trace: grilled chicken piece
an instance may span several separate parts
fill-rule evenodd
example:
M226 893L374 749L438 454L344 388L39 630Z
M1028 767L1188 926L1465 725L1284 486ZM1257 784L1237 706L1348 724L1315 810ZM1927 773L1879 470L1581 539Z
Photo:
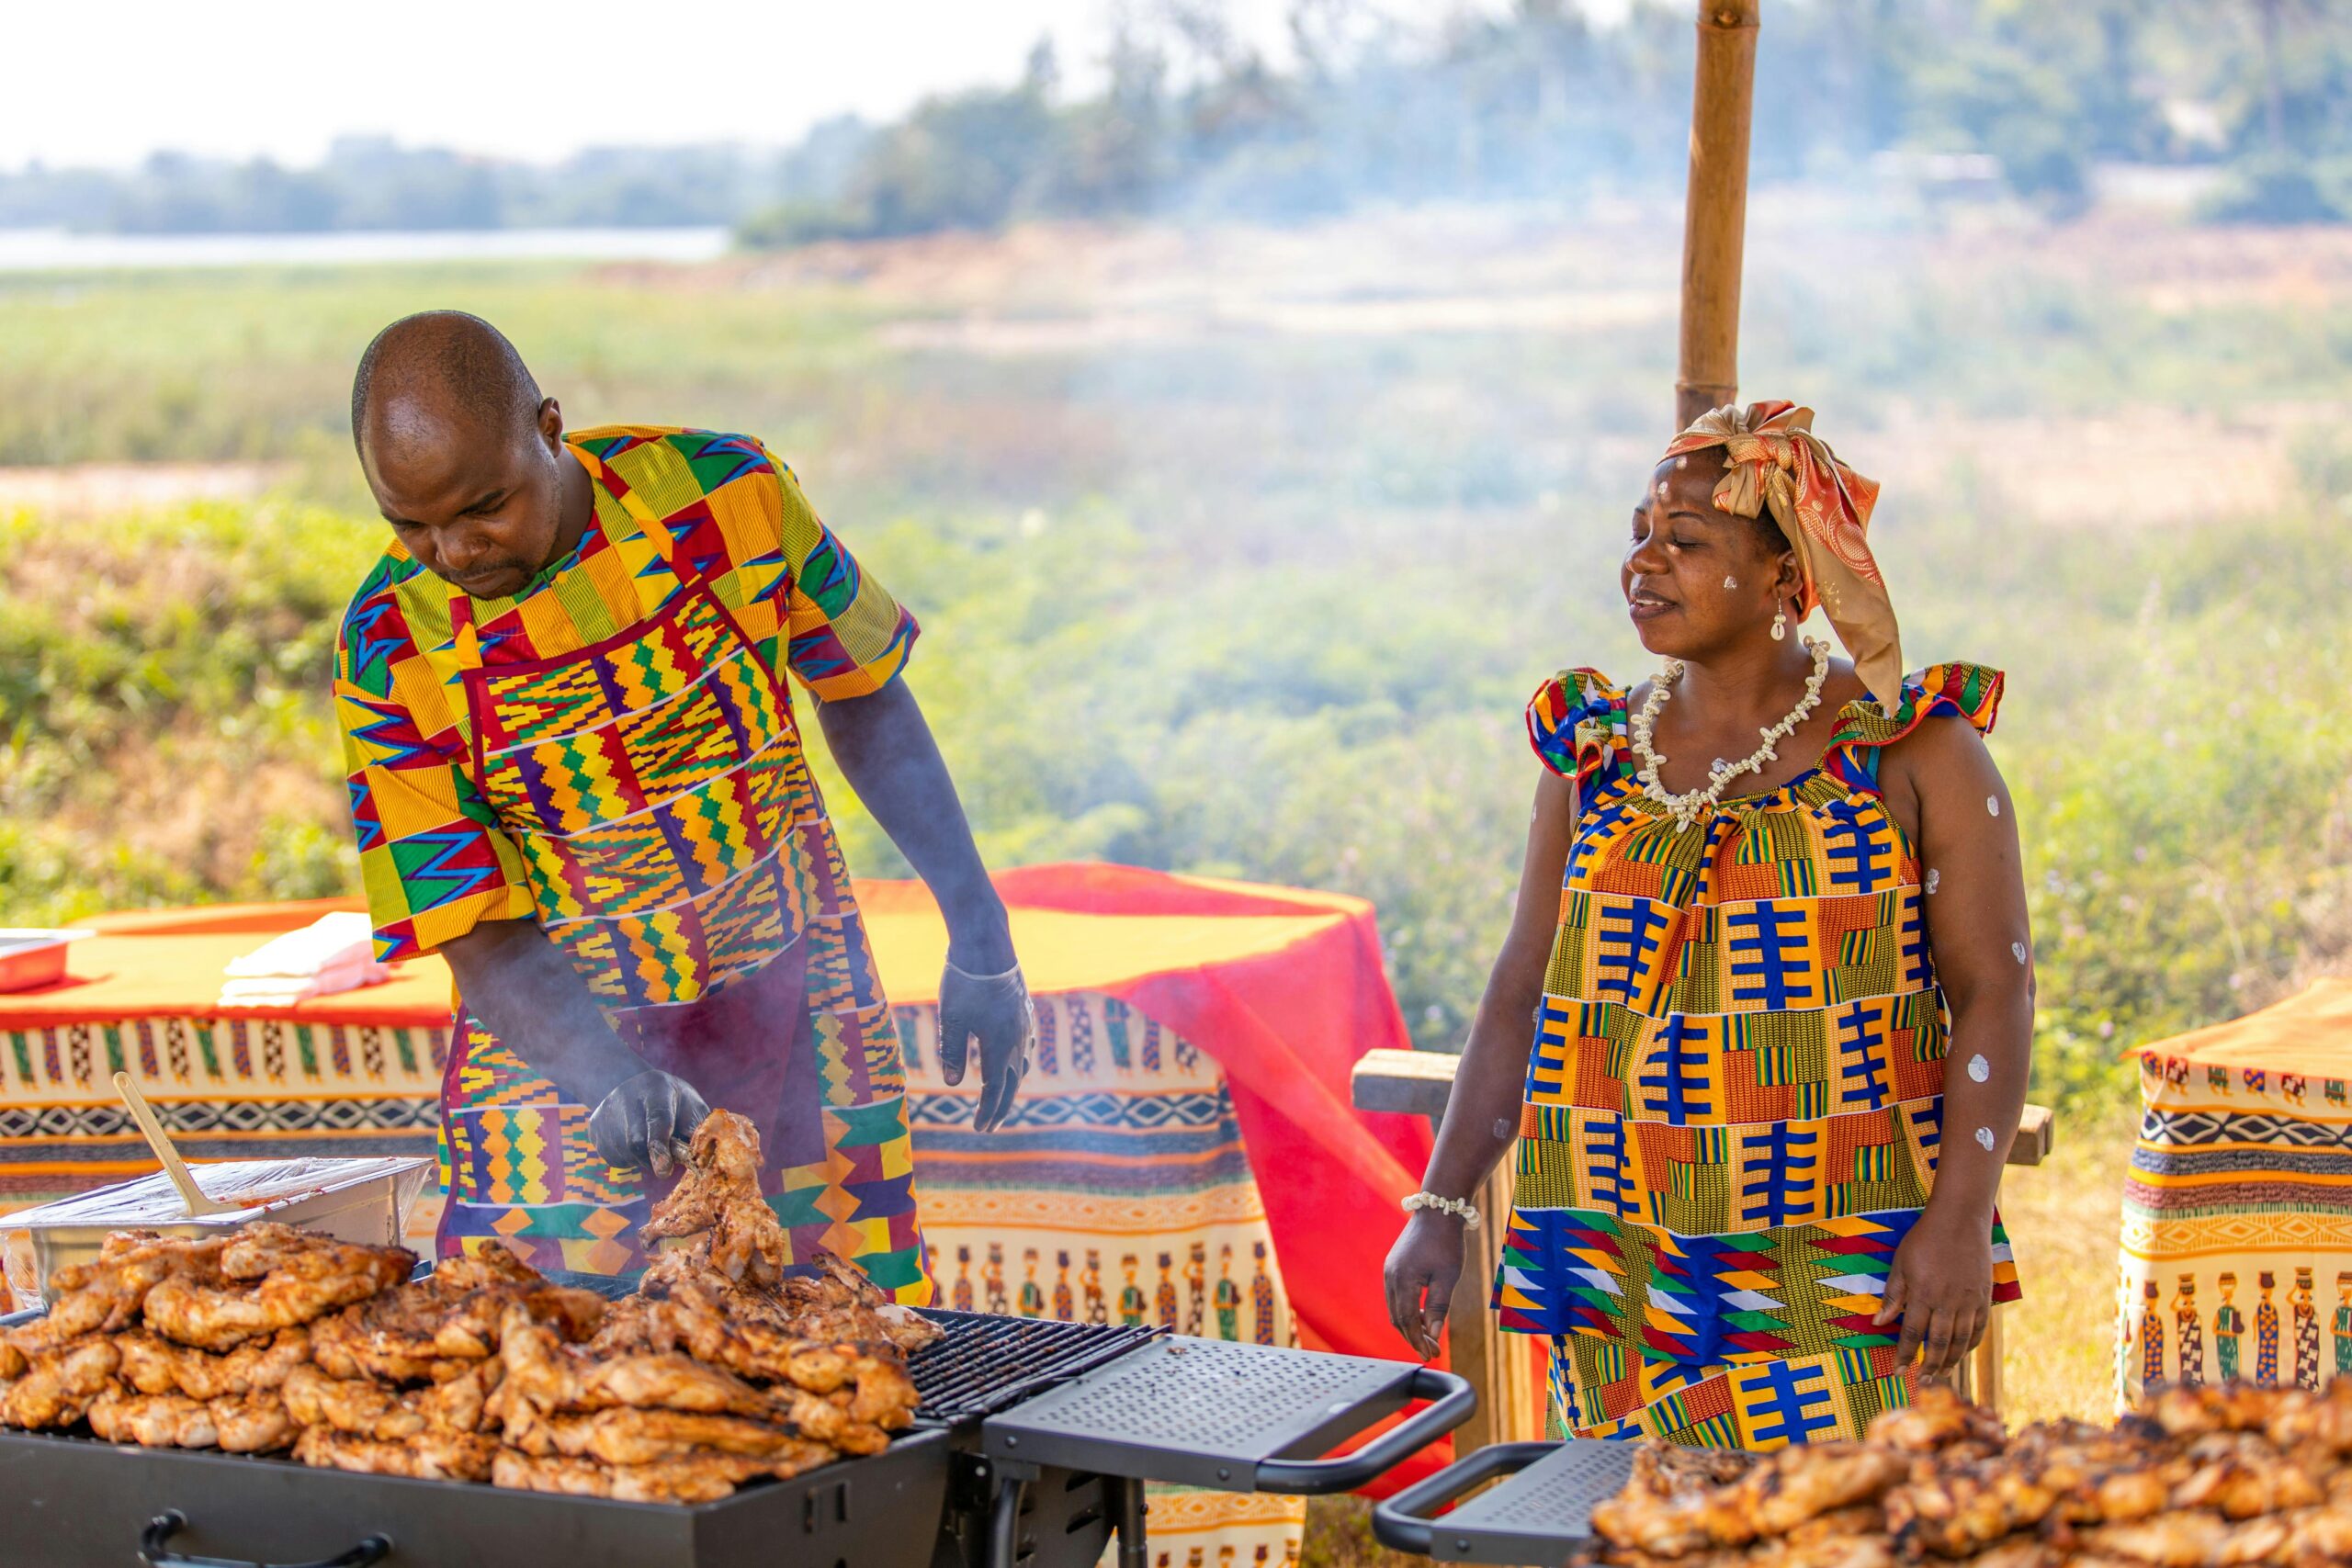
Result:
M772 1397L724 1370L705 1365L684 1354L657 1352L598 1354L565 1345L552 1330L536 1322L523 1305L510 1305L502 1325L502 1356L506 1376L498 1392L501 1402L522 1399L542 1413L587 1413L616 1407L654 1408L768 1418L777 1408Z
M2281 1393L2264 1428L2272 1442L2282 1450L2312 1444L2332 1457L2352 1456L2352 1378L2338 1377L2319 1395L2294 1389Z
M1998 1416L1964 1400L1946 1385L1936 1384L1920 1389L1913 1404L1883 1412L1868 1425L1866 1436L1870 1442L1914 1452L1933 1452L1964 1443L1985 1450L1999 1450L2007 1437Z
M785 1385L821 1396L849 1392L847 1408L853 1420L897 1428L909 1424L919 1396L897 1350L888 1343L821 1342L791 1336L761 1316L741 1316L702 1280L672 1280L660 1295L642 1293L617 1305L590 1348L603 1355L623 1350L683 1351L707 1364L724 1367L749 1380Z
M176 1393L199 1402L269 1390L281 1386L291 1370L310 1360L309 1330L298 1327L282 1330L269 1338L252 1340L223 1355L179 1346L142 1328L127 1331L115 1337L121 1355L120 1377L141 1394L158 1396Z
M40 1350L24 1357L26 1370L17 1377L0 1384L0 1425L35 1429L67 1427L81 1420L94 1401L111 1389L121 1354L110 1336L94 1336L53 1348Z
M2293 1528L2285 1560L2300 1565L2352 1562L2352 1507L2336 1505L2285 1516Z
M297 1437L296 1427L282 1399L273 1391L259 1391L250 1393L215 1398L209 1403L222 1450L234 1453L275 1451L290 1446Z
M92 1403L86 1416L93 1432L107 1441L153 1447L207 1449L217 1447L219 1435L207 1403L175 1393L140 1394L110 1389Z
M295 1427L284 1404L273 1393L265 1392L201 1401L177 1393L143 1394L110 1390L93 1403L86 1416L94 1432L107 1440L152 1447L217 1449L243 1454L285 1449L295 1440Z
M1877 1499L1906 1475L1906 1461L1891 1450L1848 1443L1787 1449L1766 1455L1736 1483L1664 1497L1626 1491L1595 1507L1591 1519L1595 1533L1614 1544L1661 1556L1679 1556L1714 1546L1737 1546L1758 1538L1783 1535L1812 1518Z
M409 1276L416 1258L404 1248L355 1245L277 1224L256 1224L230 1237L219 1258L223 1282L203 1282L181 1274L164 1279L146 1293L143 1309L149 1325L170 1339L199 1348L222 1351L284 1328L306 1325L326 1313L395 1287Z
M2228 1519L2238 1520L2319 1504L2324 1495L2318 1483L2300 1465L2279 1454L2266 1439L2253 1433L2216 1434L2193 1443L2188 1457L2198 1468L2172 1488L2168 1502L2173 1508L2213 1508Z
M2166 1389L2152 1402L2146 1413L2148 1417L2167 1435L2190 1438L2215 1431L2261 1431L2277 1408L2278 1394L2248 1384L2232 1383L2218 1386L2207 1385L2192 1388L2177 1386Z
M654 1206L640 1233L650 1239L703 1235L704 1259L730 1280L774 1287L792 1260L790 1238L761 1191L761 1152L757 1131L748 1119L731 1111L714 1111L693 1134L686 1171L673 1190Z
M884 1338L909 1354L942 1337L944 1330L912 1309L892 1302L865 1273L833 1253L820 1248L811 1259L819 1272L814 1276L793 1276L784 1280L778 1290L797 1331L808 1338L865 1340Z
M294 1458L311 1466L420 1479L477 1482L488 1480L500 1449L493 1438L475 1434L423 1435L400 1441L384 1441L345 1434L325 1425L304 1427L294 1450Z
M590 1459L532 1456L509 1449L498 1451L492 1478L498 1486L634 1502L691 1505L719 1500L730 1495L741 1482L770 1475L789 1476L807 1467L742 1456L706 1455L688 1460L640 1465L612 1466Z
M2175 1511L2125 1523L2106 1525L2084 1533L2081 1540L2092 1551L2136 1563L2153 1564L2159 1568L2205 1568L2230 1536L2230 1526L2211 1513Z
M288 1380L282 1394L294 1421L303 1427L325 1426L348 1435L390 1442L405 1441L424 1435L447 1436L474 1433L492 1426L485 1412L502 1368L496 1361L483 1361L459 1378L406 1393L372 1380L336 1380L313 1364L299 1368Z
M762 1158L757 1131L745 1117L719 1110L705 1120L692 1138L686 1173L655 1207L640 1233L649 1239L697 1237L693 1247L666 1252L655 1259L640 1290L656 1296L692 1282L718 1301L730 1320L764 1325L787 1337L832 1341L888 1341L908 1351L938 1337L942 1330L911 1310L896 1304L860 1271L829 1252L817 1252L814 1275L787 1274L796 1260L791 1239L761 1190Z
M1665 1498L1734 1483L1743 1478L1762 1456L1747 1450L1687 1447L1651 1440L1638 1445L1629 1485Z
M124 1231L107 1236L96 1261L56 1269L47 1282L49 1311L40 1318L0 1337L16 1353L0 1352L0 1376L8 1375L7 1365L17 1357L28 1359L93 1333L112 1333L136 1322L153 1288L167 1280L182 1277L216 1283L227 1237L168 1238L153 1232Z
M777 1426L737 1416L699 1415L662 1410L615 1409L584 1416L541 1416L534 1413L510 1417L504 1434L509 1446L534 1455L594 1459L608 1464L631 1465L666 1462L716 1454L761 1459L803 1471L836 1458L834 1449Z
M345 1379L369 1377L398 1383L447 1382L495 1353L505 1308L521 1303L536 1319L551 1325L568 1340L582 1339L597 1328L607 1304L594 1292L552 1285L501 1247L439 1264L429 1277L383 1292L320 1322L312 1328L313 1358L329 1374Z
M1772 1454L1730 1490L1732 1509L1748 1520L1757 1535L1779 1535L1815 1517L1880 1497L1907 1474L1906 1461L1891 1452L1857 1444L1838 1443L1790 1448Z

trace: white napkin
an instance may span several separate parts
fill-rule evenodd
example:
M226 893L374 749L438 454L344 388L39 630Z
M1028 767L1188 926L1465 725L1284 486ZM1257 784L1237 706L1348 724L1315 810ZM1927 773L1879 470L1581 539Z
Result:
M218 1005L224 1007L279 1007L389 980L390 969L373 961L373 936L368 915L354 911L339 911L323 916L306 928L283 934L228 964Z

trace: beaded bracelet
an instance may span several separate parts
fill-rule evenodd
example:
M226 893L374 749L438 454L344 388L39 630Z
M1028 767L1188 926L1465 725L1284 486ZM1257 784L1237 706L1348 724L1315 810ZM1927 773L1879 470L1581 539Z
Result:
M1464 1222L1466 1230L1476 1230L1482 1223L1482 1217L1473 1202L1463 1199L1450 1199L1424 1190L1408 1196L1401 1201L1401 1207L1408 1213L1426 1209L1453 1214Z

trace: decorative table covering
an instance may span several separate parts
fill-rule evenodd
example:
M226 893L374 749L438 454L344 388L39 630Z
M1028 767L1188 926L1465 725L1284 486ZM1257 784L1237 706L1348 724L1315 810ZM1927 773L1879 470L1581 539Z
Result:
M1103 866L1030 867L998 878L1039 1010L1040 1043L1011 1119L991 1135L969 1131L980 1075L952 1090L939 1079L935 1000L946 931L921 884L869 881L857 886L908 1063L919 1199L939 1304L1086 1320L1157 1322L1184 1333L1396 1357L1380 1287L1380 1264L1430 1145L1425 1122L1351 1109L1348 1069L1367 1050L1409 1043L1382 969L1371 907L1355 898ZM403 964L390 984L280 1009L224 1010L215 1006L223 965L275 935L356 900L126 914L88 923L102 934L74 946L65 984L0 998L0 1212L154 1168L110 1086L114 1070L132 1070L189 1158L435 1153L437 1094L451 1021L450 976L437 958ZM1297 1554L1302 1501L1154 1489L1153 1568L1272 1568ZM412 1244L429 1251L440 1198L429 1190L410 1218Z
M2162 1385L2235 1379L2314 1389L2352 1368L2352 981L2330 979L2247 1018L2138 1048L2144 1111L2123 1196L2117 1337L2118 1404L2128 1411Z

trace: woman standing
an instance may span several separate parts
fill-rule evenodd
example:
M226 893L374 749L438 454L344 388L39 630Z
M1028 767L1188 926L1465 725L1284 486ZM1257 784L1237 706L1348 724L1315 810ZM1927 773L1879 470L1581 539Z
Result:
M1664 666L1630 693L1589 669L1547 681L1527 710L1541 773L1515 915L1474 1024L1430 1166L1385 1272L1392 1321L1423 1354L1432 1354L1462 1260L1469 1194L1516 1139L1518 1194L1494 1299L1505 1329L1548 1337L1554 1414L1566 1433L1757 1449L1858 1435L1871 1416L1959 1365L1984 1331L1991 1305L2019 1294L1995 1196L2026 1090L2032 1018L2032 960L2016 829L2007 789L1984 746L2002 689L1998 671L1951 663L1903 677L1894 618L1864 534L1878 488L1836 460L1803 407L1770 402L1714 410L1673 441L1634 512L1620 582L1639 637ZM1794 631L1819 604L1853 660Z

